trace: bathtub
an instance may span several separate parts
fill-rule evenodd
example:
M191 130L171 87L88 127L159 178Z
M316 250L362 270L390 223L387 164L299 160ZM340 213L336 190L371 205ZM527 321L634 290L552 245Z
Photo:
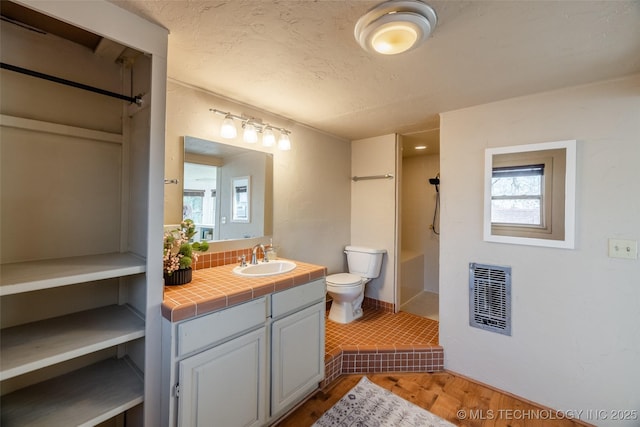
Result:
M417 295L424 291L424 283L425 259L423 253L405 250L401 250L401 271L400 278L401 282L400 287L400 304L401 306Z

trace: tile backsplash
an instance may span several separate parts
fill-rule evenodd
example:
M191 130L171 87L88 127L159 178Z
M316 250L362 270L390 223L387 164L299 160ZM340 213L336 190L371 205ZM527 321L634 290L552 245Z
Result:
M244 249L240 249L228 251L199 254L197 261L194 268L195 270L220 266L237 263L239 264L239 260L244 254L248 263L251 260L252 248L246 248Z

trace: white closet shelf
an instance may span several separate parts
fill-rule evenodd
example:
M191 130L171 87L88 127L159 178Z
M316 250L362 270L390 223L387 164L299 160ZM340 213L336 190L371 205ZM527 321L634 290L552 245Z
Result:
M143 337L145 333L145 322L126 306L111 305L103 307L4 329L0 333L0 349L2 356L0 360L0 380L4 380L71 359Z
M19 426L23 425L48 427L65 426L93 426L135 406L143 401L144 387L139 373L124 359L109 359L55 378L19 390L2 397L1 419L0 425Z
M65 125L49 122L1 114L0 115L0 126L54 134L94 140L121 144L123 140L123 136L117 133L113 133Z
M0 266L0 296L51 288L142 273L146 271L146 262L143 258L131 253L110 253L104 254L24 262L4 264Z

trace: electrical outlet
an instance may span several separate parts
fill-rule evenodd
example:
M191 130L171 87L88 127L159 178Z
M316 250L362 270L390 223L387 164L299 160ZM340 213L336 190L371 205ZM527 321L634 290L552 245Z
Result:
M609 258L637 259L638 254L637 241L635 240L609 239Z

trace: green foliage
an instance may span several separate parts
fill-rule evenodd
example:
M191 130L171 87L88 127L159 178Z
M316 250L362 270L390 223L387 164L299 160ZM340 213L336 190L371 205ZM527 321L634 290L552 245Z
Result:
M177 229L165 232L164 237L163 268L164 272L170 275L176 270L190 268L194 262L197 262L198 252L203 252L208 250L209 246L206 241L190 243L189 240L195 235L196 227L192 220L186 218Z
M194 242L192 245L193 250L204 252L208 250L209 246L208 242L204 241L200 241L202 242Z
M187 256L182 256L184 257L181 257L179 262L180 264L180 269L184 269L189 268L192 264L192 258Z
M187 242L182 244L181 245L179 249L179 253L183 255L183 257L186 257L191 258L192 256L193 249L191 244Z

